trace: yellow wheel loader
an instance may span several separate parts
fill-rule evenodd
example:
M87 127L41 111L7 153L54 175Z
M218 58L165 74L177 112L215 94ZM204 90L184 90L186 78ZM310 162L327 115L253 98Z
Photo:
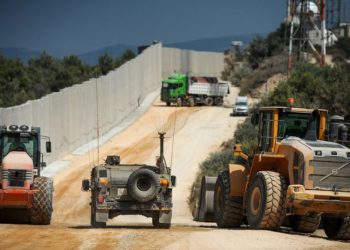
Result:
M219 227L228 228L240 227L244 223L253 228L259 229L278 230L283 224L290 227L296 232L311 233L318 229L321 222L326 234L330 239L350 239L350 149L338 143L327 141L327 110L317 109L308 109L289 107L264 107L251 117L252 123L259 126L259 143L253 155L249 156L242 152L240 144L234 145L234 155L243 159L246 164L229 164L226 170L220 173L217 178L203 177L201 195L198 207L197 220L202 221L215 221Z

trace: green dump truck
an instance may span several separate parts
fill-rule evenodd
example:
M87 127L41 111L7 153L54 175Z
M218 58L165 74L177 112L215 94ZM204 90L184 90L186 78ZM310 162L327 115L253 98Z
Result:
M214 105L219 106L223 105L224 98L229 92L229 87L227 82L219 82L216 77L212 77L194 76L190 77L184 74L172 74L166 79L162 81L161 96L161 101L165 102L169 107L172 103L178 106L188 105L192 107L199 104L203 104L208 106L212 106Z

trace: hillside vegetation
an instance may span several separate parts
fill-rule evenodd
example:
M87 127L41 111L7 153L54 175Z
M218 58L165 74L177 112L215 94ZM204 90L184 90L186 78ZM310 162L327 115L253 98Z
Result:
M133 51L127 50L122 56L115 58L105 54L99 58L99 65L91 66L83 63L77 56L72 55L60 60L44 52L37 58L30 59L27 64L22 63L19 59L8 59L0 55L0 107L7 107L21 104L29 100L38 99L44 96L75 84L79 84L91 78L106 74L110 71L118 67L127 61L135 57Z

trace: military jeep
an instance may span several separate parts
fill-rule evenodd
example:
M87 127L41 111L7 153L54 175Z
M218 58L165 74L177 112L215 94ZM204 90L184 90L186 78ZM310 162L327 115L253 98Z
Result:
M167 167L163 152L164 138L165 133L159 133L160 139L160 155L155 166L140 164L120 164L120 157L115 155L107 156L105 163L94 167L91 172L91 180L82 180L82 190L87 191L91 190L91 227L106 227L107 220L120 215L141 215L152 218L152 223L154 227L161 228L170 228L171 224L172 210L172 189L175 185L176 181L176 177L171 175L171 169Z

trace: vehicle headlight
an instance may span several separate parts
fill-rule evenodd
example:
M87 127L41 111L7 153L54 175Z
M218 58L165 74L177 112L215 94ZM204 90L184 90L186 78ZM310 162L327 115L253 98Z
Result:
M316 150L315 153L316 156L322 156L322 151L318 150Z

